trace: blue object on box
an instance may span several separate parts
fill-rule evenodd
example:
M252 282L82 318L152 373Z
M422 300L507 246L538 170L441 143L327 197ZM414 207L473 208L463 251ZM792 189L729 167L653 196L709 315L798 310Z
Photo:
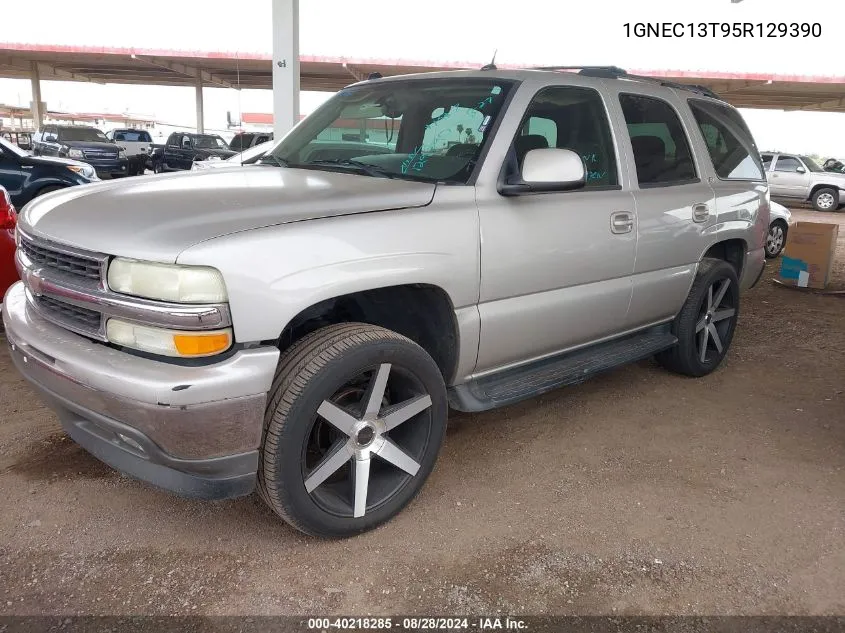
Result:
M803 260L789 257L784 255L782 258L780 274L781 278L798 281L799 277L799 273L803 271L808 271L808 264Z

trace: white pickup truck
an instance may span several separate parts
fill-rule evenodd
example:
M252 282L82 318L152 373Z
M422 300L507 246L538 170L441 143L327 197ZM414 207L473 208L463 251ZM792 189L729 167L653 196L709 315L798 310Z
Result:
M128 176L144 174L147 159L152 150L153 141L150 134L146 130L131 129L127 128L125 129L114 129L106 133L107 138L117 144L124 150L129 161L128 170Z

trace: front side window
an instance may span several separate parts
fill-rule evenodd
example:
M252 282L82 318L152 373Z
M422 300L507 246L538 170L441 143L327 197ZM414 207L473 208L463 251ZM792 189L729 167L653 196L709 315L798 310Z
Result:
M722 179L757 180L764 178L763 165L758 157L759 153L750 132L740 114L732 108L701 100L689 100L689 106L703 136L717 176Z
M534 149L551 148L568 149L578 154L584 163L586 172L586 188L605 187L614 187L618 185L617 157L604 104L598 92L592 89L574 86L556 86L543 89L536 94L526 111L521 128L511 147L507 178L521 170L526 153Z
M278 164L291 167L352 172L368 176L463 184L468 181L489 139L514 82L490 78L424 79L369 82L340 91L300 124L260 162L267 164Z
M796 158L789 156L784 156L779 156L775 166L775 171L784 172L797 172L799 168L803 167L800 161Z
M666 102L656 98L639 95L622 94L620 101L631 140L637 172L639 187L659 186L683 184L697 179L696 172L689 143L679 117L673 108Z
M72 127L68 128L59 128L58 141L65 141L92 142L109 142L108 138L101 131L94 128L87 128L81 127L75 128Z

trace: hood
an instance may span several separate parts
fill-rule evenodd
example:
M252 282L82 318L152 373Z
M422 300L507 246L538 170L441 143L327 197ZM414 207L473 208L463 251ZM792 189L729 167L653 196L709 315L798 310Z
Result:
M71 148L100 150L103 151L118 151L118 148L116 144L108 142L88 141L59 141L64 145Z
M200 242L235 232L312 219L385 210L426 206L432 199L436 186L432 184L332 172L260 166L235 167L225 169L177 173L83 185L54 192L34 199L21 210L19 221L22 229L40 237L84 249L151 261L174 262L182 251Z
M217 156L223 158L227 158L232 156L236 154L237 152L230 150L219 149L209 148L197 148L195 151L198 153L203 154L207 156Z
M30 165L57 166L69 166L86 167L87 163L76 160L55 157L37 156L28 156L21 159L22 163Z

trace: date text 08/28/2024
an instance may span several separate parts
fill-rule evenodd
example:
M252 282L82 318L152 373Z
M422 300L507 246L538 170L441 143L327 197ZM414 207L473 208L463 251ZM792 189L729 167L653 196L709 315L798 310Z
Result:
M737 22L640 22L623 24L626 38L764 38L819 38L822 34L822 27L820 23L771 22L767 23Z

